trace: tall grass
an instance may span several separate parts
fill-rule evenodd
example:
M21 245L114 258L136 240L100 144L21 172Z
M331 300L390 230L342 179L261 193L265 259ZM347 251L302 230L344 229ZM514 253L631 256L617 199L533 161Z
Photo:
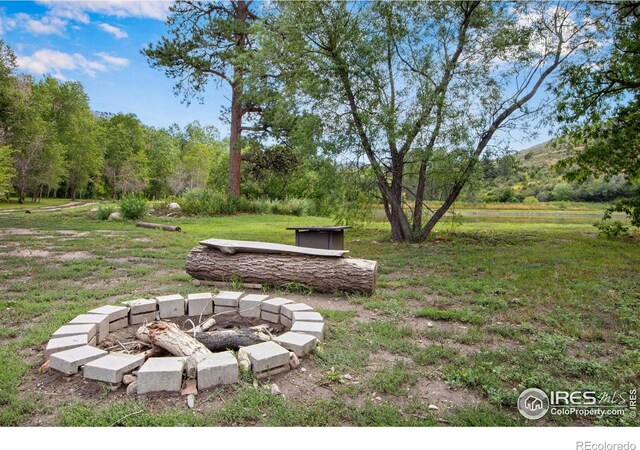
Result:
M202 215L206 216L227 215L238 213L267 214L289 215L300 216L307 215L311 213L313 209L313 202L308 199L300 199L292 198L281 200L250 200L243 197L230 197L222 193L204 189L196 188L186 191L178 201L182 209L182 212L189 215Z

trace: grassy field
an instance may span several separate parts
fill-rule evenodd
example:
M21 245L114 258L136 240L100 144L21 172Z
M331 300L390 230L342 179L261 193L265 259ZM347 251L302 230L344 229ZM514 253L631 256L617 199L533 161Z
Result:
M43 207L45 208L50 207L56 207L64 204L71 203L71 200L66 199L54 198L45 198L38 202L34 203L30 201L20 204L16 198L11 198L10 201L0 201L0 212L18 210L31 209Z
M325 218L262 215L206 218L153 219L182 226L183 234L136 228L132 222L100 222L84 210L29 215L15 213L0 218L0 425L35 425L146 426L157 425L354 425L358 426L597 425L639 425L636 419L549 417L531 423L519 416L515 404L519 392L527 387L621 392L638 385L640 370L640 239L608 240L598 238L589 218L463 216L459 221L442 223L429 241L423 244L395 244L388 241L388 225L378 222L348 231L346 245L352 256L379 260L379 288L372 297L315 294L303 291L286 293L321 310L329 326L325 342L314 356L303 359L304 372L299 369L273 379L284 395L273 395L259 383L247 378L239 385L199 393L194 410L179 396L163 395L146 399L131 399L125 392L75 377L66 378L50 371L40 371L44 345L52 332L78 314L103 304L165 293L190 293L205 289L193 287L183 269L186 254L202 238L217 237L294 243L287 226L331 222Z

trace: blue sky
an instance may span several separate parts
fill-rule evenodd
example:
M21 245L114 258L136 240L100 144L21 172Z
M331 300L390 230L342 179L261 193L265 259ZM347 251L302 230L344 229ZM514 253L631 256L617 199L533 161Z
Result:
M221 107L229 105L229 93L224 89L211 86L205 96L203 105L195 100L188 106L173 94L173 81L165 77L162 71L151 68L140 50L148 44L156 42L167 31L164 23L171 1L94 0L90 1L0 1L0 37L13 48L18 56L19 69L38 77L48 73L62 80L74 80L82 82L89 96L92 109L96 111L134 113L146 124L157 127L166 127L174 123L183 126L197 119L203 124L217 126L222 137L228 135L228 127L220 121ZM515 132L511 144L512 149L519 150L548 140L548 133L541 129L536 139L523 138L523 133Z
M210 88L202 105L195 101L188 106L173 94L173 82L159 70L151 68L140 51L146 45L159 39L165 31L164 21L169 3L160 1L42 2L5 1L0 3L0 37L13 48L18 56L19 70L39 77L45 73L53 75L62 80L80 80L89 96L91 107L95 111L135 113L146 125L164 127L176 123L183 125L198 119L202 124L214 124L225 136L228 132L219 119L221 106L228 103L228 94L221 89Z

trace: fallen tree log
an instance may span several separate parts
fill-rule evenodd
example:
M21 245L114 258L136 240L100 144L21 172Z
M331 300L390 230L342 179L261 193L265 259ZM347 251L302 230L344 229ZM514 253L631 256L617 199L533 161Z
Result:
M232 254L226 254L215 248L199 245L191 250L186 261L186 273L199 280L224 281L237 278L243 282L266 284L277 286L299 283L310 287L319 292L330 292L339 291L372 294L375 288L377 261L349 258L329 257L302 255L274 254L239 252Z
M210 332L195 332L195 339L201 343L210 350L214 352L228 350L237 350L242 347L272 340L272 336L266 331L266 326L262 325L255 327L247 328L236 330L222 330Z
M185 356L189 357L194 356L207 355L211 353L206 347L190 335L179 329L177 325L173 323L164 321L154 321L143 325L136 331L136 337L142 341L163 348L175 356Z
M174 226L158 224L143 222L137 222L135 226L140 227L154 229L161 229L167 231L173 231L180 232L182 228L178 226Z
M219 330L210 332L195 332L195 335L181 330L175 323L160 321L154 321L141 326L136 333L137 338L153 346L150 356L158 353L157 348L161 348L176 356L192 357L196 359L209 354L213 351L220 351L229 349L236 350L242 347L272 340L272 336L268 332L268 325L263 325L240 329Z
M163 321L155 321L142 325L136 332L136 337L142 341L163 348L173 355L187 357L187 373L189 378L195 378L197 363L199 359L212 353L209 349L193 337L181 330L174 323Z

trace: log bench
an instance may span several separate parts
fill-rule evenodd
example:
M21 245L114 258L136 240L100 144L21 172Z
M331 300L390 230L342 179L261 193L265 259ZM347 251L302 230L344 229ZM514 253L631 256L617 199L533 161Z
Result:
M220 239L208 239L201 242L191 250L186 261L186 272L195 279L202 280L227 282L235 279L248 283L256 283L280 286L296 283L308 286L319 292L332 292L336 291L372 294L375 288L377 261L352 258L346 256L347 250L329 250L253 241L226 240Z

